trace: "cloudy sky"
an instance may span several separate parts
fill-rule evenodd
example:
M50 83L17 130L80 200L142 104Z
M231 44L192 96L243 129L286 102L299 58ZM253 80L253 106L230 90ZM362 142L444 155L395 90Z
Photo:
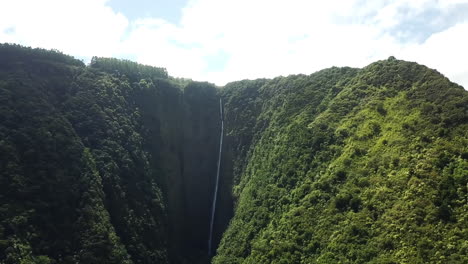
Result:
M170 75L212 82L222 85L230 81L302 73L308 74L327 67L336 66L362 67L372 62L392 55L399 59L415 61L436 69L454 81L468 88L468 0L304 0L84 0L0 0L0 42L17 43L33 47L54 48L88 62L92 56L100 56L124 58L151 65L166 67Z

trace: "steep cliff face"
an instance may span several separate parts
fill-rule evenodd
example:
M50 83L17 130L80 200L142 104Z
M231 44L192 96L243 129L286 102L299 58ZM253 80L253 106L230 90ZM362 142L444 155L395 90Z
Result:
M86 67L80 62L59 53L6 45L2 47L1 79L2 120L1 124L2 170L1 251L0 258L8 263L17 263L20 258L32 261L57 261L63 263L151 263L180 262L188 259L193 262L206 261L211 203L215 175L220 124L219 119L218 90L209 83L184 83L168 78L163 69L142 66L131 62L110 59L94 58L91 65Z
M467 263L468 249L464 238L468 237L467 198L468 168L468 93L438 73L418 64L391 59L374 63L362 69L331 68L312 74L231 83L220 89L210 84L171 78L164 69L115 59L93 58L89 66L59 52L30 49L12 45L0 45L0 62L0 263L206 263L210 261L207 252L210 218L217 163L220 131L219 98L223 98L225 132L217 208L214 225L214 245L219 247L212 261L218 263Z

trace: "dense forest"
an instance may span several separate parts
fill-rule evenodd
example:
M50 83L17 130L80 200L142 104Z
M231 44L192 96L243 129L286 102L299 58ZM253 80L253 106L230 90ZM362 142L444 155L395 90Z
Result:
M468 263L468 92L436 71L415 63L389 58L360 69L343 67L326 69L312 74L233 82L221 87L206 83L171 77L164 68L148 66L125 60L94 57L88 65L56 50L33 49L11 44L0 44L0 264L112 263L375 263ZM215 182L220 130L219 98L224 102L224 143L213 241L217 250L212 258L207 252L211 207Z

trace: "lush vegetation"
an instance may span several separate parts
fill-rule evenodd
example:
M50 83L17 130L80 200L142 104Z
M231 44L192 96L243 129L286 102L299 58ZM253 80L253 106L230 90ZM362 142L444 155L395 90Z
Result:
M468 203L467 199L468 163L468 93L438 73L418 64L391 59L377 62L361 70L345 68L332 68L307 76L293 76L266 81L246 81L230 84L222 91L226 102L227 129L240 145L231 146L236 155L236 184L233 189L237 199L234 217L224 236L213 263L468 263Z
M420 65L391 58L374 63L362 69L346 68L331 68L312 74L231 83L220 89L210 84L169 77L165 69L109 58L94 58L89 65L59 52L2 44L0 50L0 264L105 263L205 263L209 261L206 250L219 135L219 97L223 98L225 113L225 140L219 201L215 225L215 245L221 240L214 263L468 263L468 92L437 72Z
M112 73L118 75L124 75L132 81L139 81L142 79L148 79L153 80L162 78L165 79L169 77L165 68L154 67L140 64L127 60L120 60L115 58L111 58L93 57L90 63L90 67L98 69L105 72Z
M196 262L205 259L209 214L217 154L219 126L217 89L209 83L180 82L168 80L166 70L113 59L95 59L88 68L81 62L55 51L35 50L7 44L0 46L1 59L0 64L0 263L174 263L186 260Z

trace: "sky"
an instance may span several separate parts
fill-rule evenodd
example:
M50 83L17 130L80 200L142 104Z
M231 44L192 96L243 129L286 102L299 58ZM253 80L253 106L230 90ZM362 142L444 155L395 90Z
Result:
M333 66L363 67L374 61L385 59L390 56L423 64L438 71L468 89L468 0L292 0L45 0L0 0L0 43L18 43L26 46L56 49L87 62L94 56L123 58L150 65L166 68L171 76L211 82L220 85L243 79L268 78L302 73L307 74Z

